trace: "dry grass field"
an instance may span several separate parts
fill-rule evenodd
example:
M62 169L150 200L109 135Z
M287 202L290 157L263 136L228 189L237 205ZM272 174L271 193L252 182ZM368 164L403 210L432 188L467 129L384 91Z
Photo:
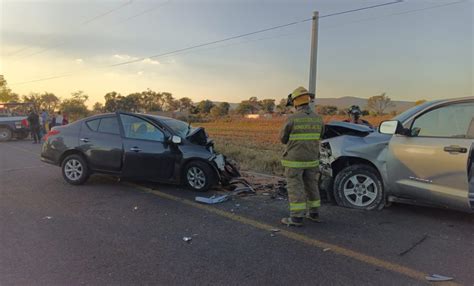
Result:
M284 147L279 141L279 132L281 127L284 123L286 117L276 117L269 119L250 119L236 118L216 121L205 123L196 123L195 125L204 127L216 144L216 149L230 158L235 160L239 163L242 170L252 171L278 175L283 175L283 169L279 161ZM379 116L377 117L365 117L372 125L378 126L381 121L391 118L391 116ZM346 118L343 116L325 116L325 122L337 121L341 121Z

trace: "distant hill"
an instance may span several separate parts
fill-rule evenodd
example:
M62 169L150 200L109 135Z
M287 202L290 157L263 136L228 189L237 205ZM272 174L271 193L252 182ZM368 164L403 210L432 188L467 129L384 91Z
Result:
M362 110L366 109L367 105L367 99L355 97L351 97L347 96L348 97L334 98L316 98L316 105L328 105L337 106L339 110L342 109L347 109L353 105L358 105ZM405 101L391 101L396 105L390 108L385 112L390 112L395 110L398 113L402 112L413 106L414 106L415 102ZM230 103L231 109L236 109L239 103ZM219 104L221 102L214 102L215 104ZM278 101L275 102L278 104Z
M355 97L342 97L340 98L316 98L316 105L329 105L336 106L340 109L347 109L353 105L358 105L362 109L367 109L367 99ZM414 106L415 102L405 101L392 101L395 105L392 107L387 109L387 112L390 112L394 110L398 112L402 112L413 106Z

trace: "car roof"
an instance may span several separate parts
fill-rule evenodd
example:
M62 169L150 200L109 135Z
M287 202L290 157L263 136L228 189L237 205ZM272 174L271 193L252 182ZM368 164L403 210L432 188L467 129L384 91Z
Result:
M454 102L470 100L474 100L474 96L466 96L468 97L463 97L447 99L442 99L430 101L428 102L434 104L445 103L450 103Z

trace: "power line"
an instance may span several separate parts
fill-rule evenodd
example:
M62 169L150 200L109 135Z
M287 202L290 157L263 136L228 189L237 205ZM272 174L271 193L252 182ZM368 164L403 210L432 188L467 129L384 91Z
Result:
M116 7L101 14L97 15L78 24L76 28L82 26L82 25L86 25L97 20L123 8L133 3L134 0L129 0L129 1L122 4ZM53 46L47 47L39 51L31 53L16 60L15 61L15 62L35 55L40 54L46 51L60 46L66 43L65 41L62 42ZM27 46L24 47L10 53L6 56L11 56L19 53L30 48L31 47ZM51 33L50 35L46 37L53 37Z
M133 3L134 0L129 0L128 2L124 3L121 5L104 13L103 13L81 23L80 25L84 25L92 22L98 19L110 14L123 8Z
M172 0L168 0L166 1L161 3L157 5L156 6L138 13L127 18L126 17L123 21L117 22L119 23L123 23L135 18L151 12L169 3Z
M365 10L391 5L403 2L403 0L397 0L397 1L380 4L355 9L339 12L334 13L321 16L318 17L320 18L324 18L339 15L355 12Z
M121 66L143 61L143 60L166 56L203 47L208 46L241 38L270 31L280 29L287 27L292 26L313 20L313 18L305 19L271 27L259 30L225 38L218 40L213 41L195 45L163 53L140 58L127 61L115 64L107 65L99 68L107 68ZM397 4L402 2L401 0L397 0L391 2L354 9L339 12L320 16L320 18L325 18L359 11L366 10L389 5ZM21 85L35 82L48 80L65 77L71 75L71 73L67 74L55 76L28 81L11 84L12 85Z

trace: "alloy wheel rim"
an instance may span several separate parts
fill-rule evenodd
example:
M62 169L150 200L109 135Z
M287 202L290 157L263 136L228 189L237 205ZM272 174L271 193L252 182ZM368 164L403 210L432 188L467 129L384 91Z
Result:
M204 173L200 168L196 167L192 167L188 170L187 175L187 179L189 183L190 186L196 189L201 189L205 186L206 182L206 178Z
M76 181L80 179L83 173L83 168L82 163L75 159L70 159L66 164L64 170L66 177L72 181Z
M360 175L355 175L349 178L344 185L343 190L345 198L353 205L359 207L365 207L373 203L376 199L379 191L377 186L373 179L368 176L359 174Z
M7 131L3 131L1 132L0 133L0 138L7 138L8 136L8 135Z

